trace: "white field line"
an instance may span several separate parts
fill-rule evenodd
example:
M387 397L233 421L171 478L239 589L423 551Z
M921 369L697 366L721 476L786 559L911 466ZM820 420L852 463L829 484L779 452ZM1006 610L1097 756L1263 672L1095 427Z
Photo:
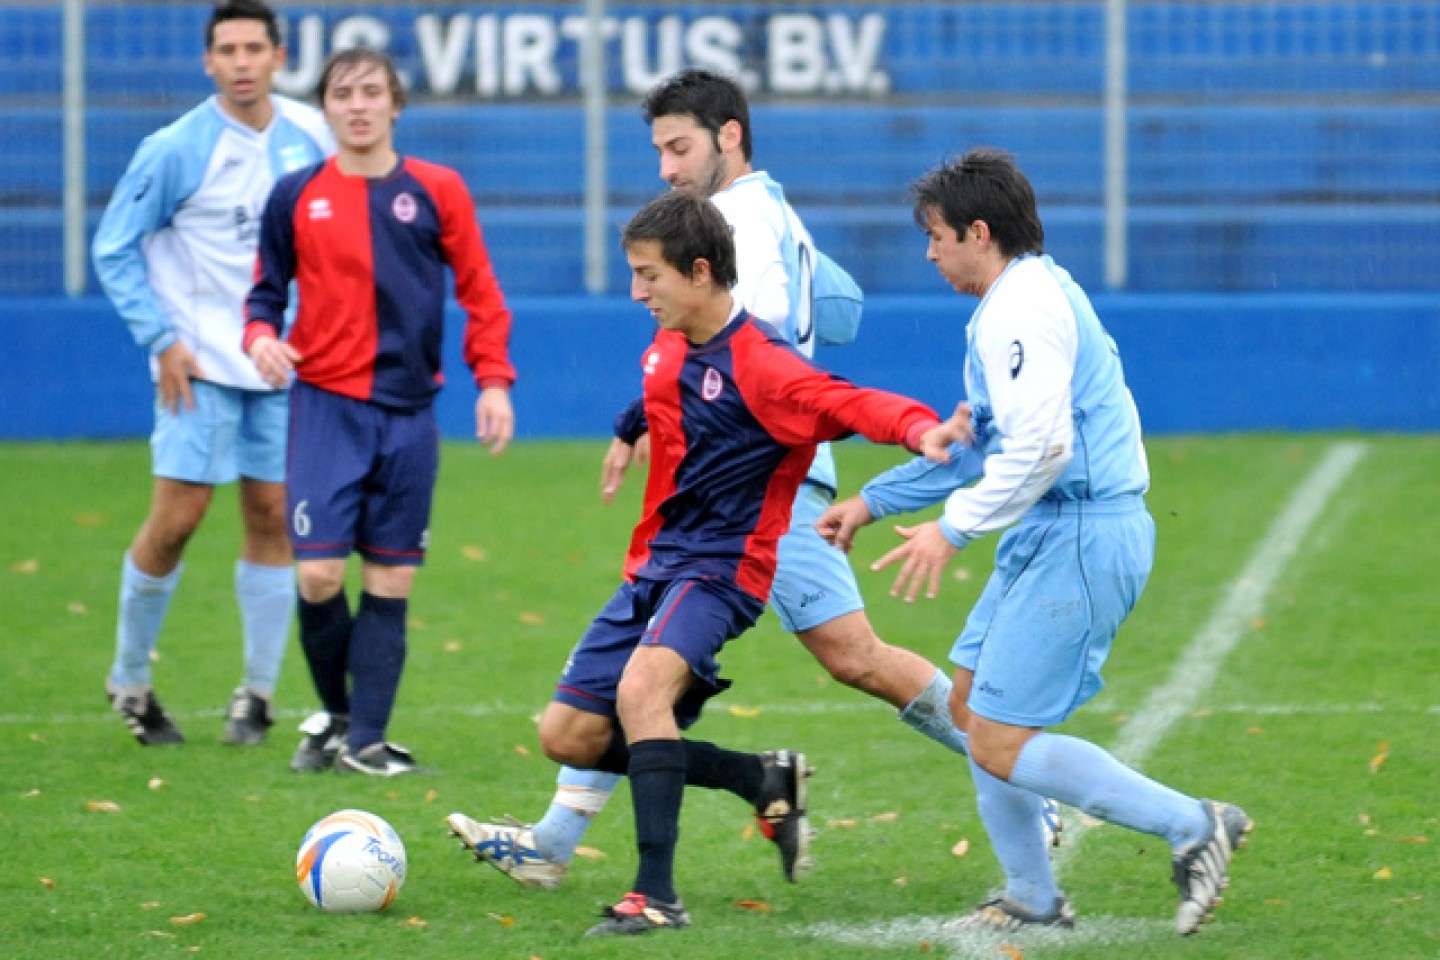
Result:
M1262 612L1264 601L1326 505L1365 454L1365 446L1355 441L1334 445L1307 479L1298 487L1242 571L1222 597L1211 616L1179 658L1167 682L1153 690L1110 749L1116 757L1140 769L1149 755L1179 719L1195 710L1202 697L1208 694L1224 662L1243 636L1249 623ZM954 919L918 917L880 923L852 925L830 924L801 928L797 934L877 947L912 948L920 941L944 947L951 957L995 957L1000 942L993 937L953 929ZM1086 917L1072 938L1033 939L1032 946L1062 949L1068 944L1100 942L1118 943L1172 936L1169 926L1110 917ZM1065 817L1065 842L1053 860L1058 877L1074 859L1088 829L1073 812ZM1091 936L1081 933L1088 927L1095 931Z

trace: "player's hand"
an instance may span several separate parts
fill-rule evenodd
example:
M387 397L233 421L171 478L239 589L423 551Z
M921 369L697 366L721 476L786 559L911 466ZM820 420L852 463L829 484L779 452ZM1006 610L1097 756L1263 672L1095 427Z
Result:
M933 462L948 463L950 459L949 448L953 443L970 444L974 439L971 410L967 402L961 401L950 418L923 434L920 441L920 453Z
M856 495L831 505L816 522L815 528L822 539L848 553L853 543L854 537L860 528L873 522L873 518L863 499Z
M622 485L625 473L632 459L638 459L637 453L639 444L632 445L614 437L602 461L601 492L603 502L610 503ZM648 459L648 433L645 437Z
M633 445L634 449L633 459L635 463L643 465L648 463L650 459L651 443L648 431L639 436Z
M283 342L272 336L260 336L252 341L247 351L264 382L277 389L284 388L289 384L295 368L302 358L298 351L288 343Z
M945 537L936 521L930 521L914 527L895 526L895 531L907 541L883 556L872 564L872 570L878 571L900 560L902 564L890 591L891 597L899 597L903 591L905 603L913 603L923 584L927 599L934 599L938 594L941 574L949 560L959 551Z
M492 457L501 454L507 447L514 434L514 415L508 388L496 386L482 389L476 403L477 438L482 445L489 444Z
M158 376L157 385L163 405L173 413L179 413L182 403L186 410L194 410L195 404L190 381L204 377L201 369L191 350L178 340L158 355Z

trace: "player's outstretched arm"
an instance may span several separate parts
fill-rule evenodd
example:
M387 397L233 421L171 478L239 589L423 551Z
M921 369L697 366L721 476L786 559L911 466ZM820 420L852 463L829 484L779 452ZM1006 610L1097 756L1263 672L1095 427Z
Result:
M961 401L948 419L925 433L920 440L920 453L933 462L948 463L950 459L950 448L954 444L970 445L974 439L971 410L967 402Z

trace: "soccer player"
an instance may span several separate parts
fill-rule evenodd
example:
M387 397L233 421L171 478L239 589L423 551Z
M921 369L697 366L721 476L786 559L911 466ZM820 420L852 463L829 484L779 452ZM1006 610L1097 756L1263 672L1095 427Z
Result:
M817 442L858 432L878 442L903 443L912 450L943 452L955 428L918 402L886 392L859 388L818 369L730 296L737 262L729 225L711 202L674 190L650 202L627 224L622 238L632 273L631 297L646 306L660 328L642 360L643 396L617 418L616 436L627 444L650 432L652 459L641 518L634 531L621 586L575 647L540 724L541 746L556 762L629 775L640 861L634 887L589 935L636 934L690 923L672 878L683 786L724 788L750 802L780 845L787 871L794 868L799 839L808 837L801 758L790 752L762 757L680 739L707 699L725 688L716 658L723 645L754 625L770 592L780 537L788 527L796 490L811 466Z
M286 59L275 14L260 0L229 0L216 6L206 26L205 72L214 80L217 94L143 141L112 195L93 242L93 260L102 286L139 345L147 350L156 387L151 506L123 561L115 657L105 685L110 702L142 745L183 744L183 735L152 689L150 660L182 572L184 550L210 507L216 486L238 481L243 533L234 583L241 613L244 656L243 676L228 705L224 742L251 746L262 742L273 721L272 703L295 605L295 580L283 509L287 396L261 379L240 349L243 301L252 281L260 215L276 177L322 159L334 148L330 133L317 110L271 93L271 77Z
M688 69L668 79L649 92L642 107L659 160L659 175L675 189L713 202L733 229L738 279L731 294L754 315L773 324L804 355L812 358L818 335L810 295L818 253L810 236L774 179L752 167L752 137L747 99L737 82L704 69ZM778 567L769 601L782 622L836 679L896 706L906 724L963 754L965 736L952 725L948 712L949 676L916 653L884 643L870 626L853 573L844 554L818 537L813 524L837 494L836 469L828 442L821 444L796 496L790 527L780 542ZM581 837L614 790L619 777L605 772L566 769L559 773L557 791L545 816L532 827L518 821L482 823L457 812L448 819L457 837L480 858L524 884L553 888L560 883ZM627 466L647 445L615 439L605 459L601 489L608 500L617 490Z
M466 185L453 170L396 154L393 128L406 99L392 62L376 51L352 48L329 58L318 85L324 113L339 143L336 157L280 180L264 211L256 283L247 301L246 350L266 382L279 387L293 378L287 506L299 569L301 643L323 710L306 721L291 767L298 771L331 768L389 777L416 770L412 753L385 740L406 654L406 602L424 554L440 448L432 401L440 387L446 265L454 271L456 297L468 315L463 353L480 389L476 406L477 436L498 455L512 438L514 419L508 391L516 376L508 358L509 313L494 275ZM344 590L347 559L353 550L362 556L362 593L353 616ZM299 310L287 340L279 340L292 277L298 284Z
M1253 824L1240 807L1184 795L1125 766L1103 748L1080 738L1047 732L1101 690L1100 672L1118 628L1140 597L1154 562L1154 525L1143 500L1150 481L1139 420L1117 352L1083 290L1043 252L1044 235L1031 185L1007 153L981 147L924 175L913 187L915 220L928 235L927 257L957 292L981 298L968 326L964 384L983 467L976 478L958 458L948 484L931 463L893 468L886 480L888 502L865 491L827 510L819 526L833 542L847 547L858 527L888 513L945 500L941 519L898 530L907 541L881 558L875 567L901 564L891 593L912 602L921 590L933 598L948 560L979 536L1002 529L994 571L952 650L955 672L951 707L972 748L970 762L981 817L1007 880L1005 890L969 915L966 924L987 930L1073 926L1073 910L1055 880L1036 815L1043 797L1053 797L1100 819L1161 837L1173 849L1173 874L1180 893L1176 929L1190 935L1207 919L1227 881L1228 862Z

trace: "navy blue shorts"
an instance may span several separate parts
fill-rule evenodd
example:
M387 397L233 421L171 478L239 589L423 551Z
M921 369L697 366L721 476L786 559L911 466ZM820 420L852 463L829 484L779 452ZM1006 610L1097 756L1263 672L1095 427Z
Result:
M554 700L587 712L615 717L618 684L634 650L642 644L663 646L678 653L689 666L696 680L675 706L676 721L683 730L696 722L705 702L731 685L719 677L718 653L725 643L752 627L764 609L763 604L730 581L715 579L683 579L671 581L639 580L622 584L591 624L571 654L558 685Z
M345 557L356 551L373 563L396 566L423 564L431 508L439 461L439 436L432 406L417 410L395 410L329 392L297 381L292 385L286 487L290 531L297 560Z

